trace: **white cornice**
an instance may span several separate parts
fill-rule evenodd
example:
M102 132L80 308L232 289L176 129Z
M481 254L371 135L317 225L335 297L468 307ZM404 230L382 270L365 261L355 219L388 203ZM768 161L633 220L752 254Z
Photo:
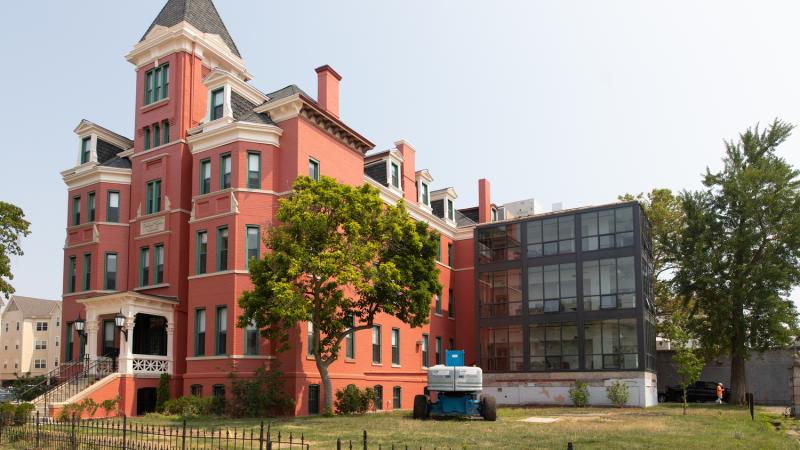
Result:
M457 194L453 186L445 188L430 192L430 196L432 201L442 199L448 197L454 200L457 198Z
M209 92L226 84L230 85L236 93L242 96L255 105L260 105L268 100L267 96L249 84L243 81L229 72L218 68L213 70L203 79L203 83L207 86Z
M432 228L439 232L443 235L454 240L463 239L461 231L443 219L433 215L429 210L407 201L405 204L410 216L416 220L426 222ZM399 200L403 198L402 195L370 178L365 176L365 182L378 189L381 197L384 202L391 205L396 205ZM471 228L469 228L469 238L471 235Z
M82 139L93 134L114 145L125 150L129 149L133 147L133 141L96 124L84 119L79 124L73 131Z
M300 94L299 93L258 106L253 110L257 113L268 113L274 122L279 122L296 117L297 117L302 109L303 102L300 98Z
M188 137L187 141L189 145L191 153L195 154L237 141L245 141L272 145L276 147L280 147L280 138L283 132L281 128L273 125L249 123L247 122L234 122L224 126L210 130Z
M138 69L158 59L173 53L182 51L190 54L194 52L210 68L220 67L228 71L246 81L253 78L247 71L243 59L235 55L228 47L219 35L202 32L185 21L168 28L156 25L148 34L144 40L135 45L132 51L125 58Z
M417 180L422 180L428 183L430 183L434 180L430 173L427 169L423 169L416 172L416 176ZM430 192L429 190L429 194L430 196Z
M99 166L94 163L87 163L65 171L61 172L62 178L69 189L75 189L101 182L121 184L131 184L131 169L118 168Z

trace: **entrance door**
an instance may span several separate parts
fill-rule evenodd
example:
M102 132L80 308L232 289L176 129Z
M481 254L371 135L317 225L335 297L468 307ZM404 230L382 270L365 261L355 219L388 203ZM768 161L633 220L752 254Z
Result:
M136 409L138 417L144 415L150 412L155 412L156 404L156 388L152 387L147 388L141 388L137 390L137 404Z
M112 319L103 321L102 340L102 348L101 355L103 356L115 358L118 354L118 348L116 348L115 341L116 328L115 321Z

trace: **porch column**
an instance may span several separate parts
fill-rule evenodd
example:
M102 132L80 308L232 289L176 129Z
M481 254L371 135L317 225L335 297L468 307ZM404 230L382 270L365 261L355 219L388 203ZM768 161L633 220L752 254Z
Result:
M122 332L120 332L120 342L119 367L118 372L124 374L133 374L133 331L135 323L135 317L131 314L126 314L126 318L125 323L122 329L127 331L127 340Z
M167 373L174 374L174 353L173 349L174 341L174 334L175 328L174 317L169 317L169 321L167 324L167 354L168 364Z
M89 360L95 359L99 356L97 347L98 339L99 322L94 317L90 320L87 318L85 325L85 331L87 336L85 358Z

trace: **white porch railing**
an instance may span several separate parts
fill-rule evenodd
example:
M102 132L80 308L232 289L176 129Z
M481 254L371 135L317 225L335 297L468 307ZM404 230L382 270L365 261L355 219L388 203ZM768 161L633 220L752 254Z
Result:
M140 374L144 375L151 374L171 373L169 357L156 355L144 355L134 354L132 357L133 374Z

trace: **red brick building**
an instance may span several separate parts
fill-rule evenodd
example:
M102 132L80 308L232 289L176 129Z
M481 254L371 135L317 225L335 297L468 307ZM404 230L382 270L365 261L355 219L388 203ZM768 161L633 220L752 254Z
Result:
M479 181L479 207L457 210L453 188L434 190L432 174L415 166L416 150L402 139L387 151L368 153L376 146L339 116L339 74L328 66L319 67L316 99L293 84L266 94L252 86L246 65L211 0L169 0L142 38L126 56L136 72L134 137L130 139L85 120L75 129L79 143L75 167L61 173L68 188L69 211L64 252L63 371L82 360L91 361L111 357L118 363L109 375L68 400L90 396L99 401L119 395L126 415L151 410L160 373L170 373L172 395L225 395L231 371L242 378L277 359L297 402L296 414L318 413L322 400L318 372L308 352L307 324L298 324L292 335L293 350L279 353L253 329L236 328L239 294L251 287L247 261L264 253L261 237L273 219L279 198L288 193L298 175L330 176L344 183L374 185L388 204L404 199L411 215L441 232L440 278L444 295L431 300L431 323L413 330L391 316L378 317L375 330L357 332L330 370L335 390L351 383L382 388L382 409L407 408L426 383L426 367L443 360L445 348L465 348L467 363L480 362L479 352L524 353L522 343L479 341L476 260L479 248L473 236L477 225L498 220L498 210L491 202L488 181ZM66 400L50 402L55 410Z

